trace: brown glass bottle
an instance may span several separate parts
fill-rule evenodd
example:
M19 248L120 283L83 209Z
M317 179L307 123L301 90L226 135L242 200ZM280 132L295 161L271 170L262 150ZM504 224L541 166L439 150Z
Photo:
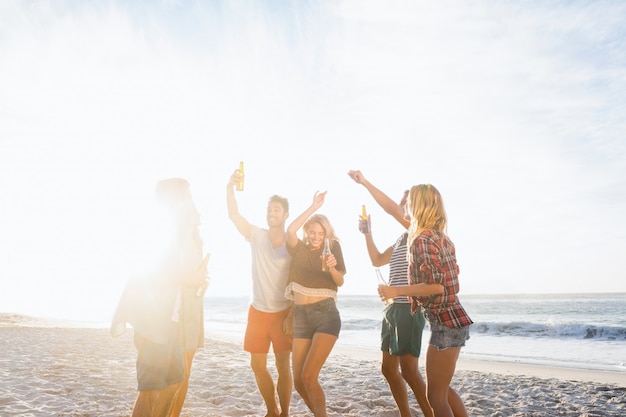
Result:
M327 264L327 261L328 257L331 253L330 244L330 240L329 238L325 238L324 243L324 247L322 253L322 271L326 272L330 271L330 269Z

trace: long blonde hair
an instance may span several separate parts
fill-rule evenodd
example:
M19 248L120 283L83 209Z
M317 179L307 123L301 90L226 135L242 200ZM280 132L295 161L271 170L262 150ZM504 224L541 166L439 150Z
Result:
M163 221L170 224L163 225L169 229L172 238L182 244L194 245L202 249L202 241L199 232L200 216L191 196L189 182L183 178L170 178L159 181L156 186L156 196L157 200L165 209L169 216Z
M411 219L408 235L408 241L409 245L425 230L431 230L439 233L442 237L445 235L447 226L447 217L441 195L437 189L430 184L420 184L413 186L410 190L407 205L407 210L410 215Z
M309 243L308 238L307 231L309 227L312 223L319 223L325 231L325 237L330 239L331 247L335 241L339 240L335 234L334 229L326 216L322 214L314 214L306 221L302 227L303 235L303 241L308 245Z

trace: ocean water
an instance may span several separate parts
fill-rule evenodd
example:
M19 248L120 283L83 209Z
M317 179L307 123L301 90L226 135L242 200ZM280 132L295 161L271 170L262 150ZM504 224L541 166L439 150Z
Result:
M461 302L473 320L470 338L461 352L461 358L548 365L585 369L626 372L626 293L610 294L495 295L460 295ZM342 319L342 328L338 343L346 346L379 351L380 324L384 306L377 296L340 295L338 305ZM244 333L249 299L245 297L206 297L205 302L205 319L209 336L212 329ZM428 325L424 331L424 350L428 340L429 332Z

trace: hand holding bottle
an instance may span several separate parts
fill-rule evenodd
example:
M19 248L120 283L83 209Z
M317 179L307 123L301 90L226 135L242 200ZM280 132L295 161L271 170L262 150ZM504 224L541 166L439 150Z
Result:
M234 187L238 191L243 191L244 187L244 179L243 162L240 162L240 165L238 169L234 171L229 180L228 185L230 187Z
M244 165L243 161L240 161L239 165L239 169L237 171L240 176L239 180L237 183L236 187L237 191L243 191L244 189Z
M242 184L243 178L243 177L239 170L240 169L236 169L233 173L230 178L228 185L231 187L238 187L241 182Z
M370 233L371 227L370 217L366 212L365 205L363 205L361 214L359 217L359 231L364 234Z
M322 251L322 271L327 272L337 264L337 262L334 256L331 251L330 244L330 238L325 238L324 243L324 247Z
M377 276L378 282L378 292L381 299L385 305L393 303L393 297L388 294L392 287L388 286L388 282L384 279L380 270L380 269L376 268L375 271Z

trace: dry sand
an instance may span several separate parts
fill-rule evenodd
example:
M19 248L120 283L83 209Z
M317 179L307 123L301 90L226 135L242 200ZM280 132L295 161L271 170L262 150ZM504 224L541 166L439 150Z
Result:
M5 315L0 318L0 416L129 416L136 395L135 352L130 331L115 340L109 336L108 329L53 327L44 322L25 323ZM626 373L618 373L574 370L492 362L461 361L453 385L461 395L471 416L626 416ZM248 357L234 335L213 334L208 330L206 347L198 352L192 371L189 393L183 412L183 416L264 416L264 407L248 365ZM322 372L321 381L326 391L329 416L374 416L390 417L399 415L380 370L380 354L337 346ZM311 416L298 394L294 391L291 410L291 416ZM422 415L413 398L412 405L416 416Z

